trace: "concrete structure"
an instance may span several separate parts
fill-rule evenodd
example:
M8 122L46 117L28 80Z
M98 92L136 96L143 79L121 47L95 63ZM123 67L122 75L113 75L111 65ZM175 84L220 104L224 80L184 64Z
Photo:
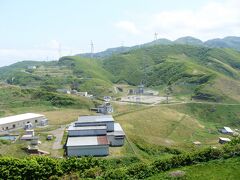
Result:
M25 136L24 134L21 138L21 140L31 140L35 139L35 133L33 129L31 130L26 130L25 132Z
M227 127L223 127L223 129L220 129L220 132L224 134L231 134L232 135L233 134L233 130L231 128Z
M122 128L119 123L114 123L114 131L112 132L107 133L108 141L109 139L110 146L122 146L124 145L125 135L125 134Z
M86 136L95 136L106 135L107 131L107 127L105 125L95 126L79 126L81 127L72 125L68 128L68 135L69 137Z
M67 151L67 155L70 156L107 156L109 153L109 143L106 136L91 136L89 137L68 137L67 144L66 143Z
M42 124L46 125L48 121L44 115L32 113L25 113L27 114L23 114L12 116L1 118L0 119L0 131L12 130L21 128L41 126L44 125Z
M220 144L224 144L231 141L229 138L227 138L219 137L219 142Z
M79 117L77 121L71 124L68 129L68 137L66 145L67 156L104 156L109 154L109 146L121 146L124 144L125 134L122 129L119 123L114 123L114 118L110 115L102 115L98 116L83 116Z
M88 96L88 92L79 92L76 94L82 96L87 97Z
M111 101L112 97L110 96L105 96L104 95L103 100L107 102Z
M113 113L113 109L112 105L108 102L104 102L103 104L97 107L97 112L100 113L105 114L109 114Z

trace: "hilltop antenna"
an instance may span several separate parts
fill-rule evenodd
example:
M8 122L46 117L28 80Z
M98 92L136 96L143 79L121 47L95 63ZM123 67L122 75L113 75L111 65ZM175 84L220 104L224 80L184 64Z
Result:
M91 41L91 45L90 43L91 47L91 57L93 57L94 49L94 44L92 40Z

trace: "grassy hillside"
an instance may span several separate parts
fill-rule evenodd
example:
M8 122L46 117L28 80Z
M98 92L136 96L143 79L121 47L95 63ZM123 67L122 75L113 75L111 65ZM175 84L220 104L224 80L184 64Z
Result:
M237 158L233 158L225 160L217 160L205 163L200 164L177 169L169 171L169 172L159 174L150 178L147 179L152 180L165 180L182 179L191 180L195 179L202 180L208 179L215 180L227 180L225 179L231 180L235 180L239 178L240 176L240 170L239 172L240 164L240 157L235 157ZM175 171L176 173L178 169L184 173L182 176L172 175Z
M114 82L126 82L132 85L137 85L142 82L147 86L154 87L163 87L171 86L173 91L172 93L176 95L183 94L188 94L188 96L192 96L197 99L217 101L239 101L239 97L240 71L239 67L240 63L240 53L232 50L224 49L212 49L204 47L181 45L157 46L157 45L131 51L120 55L115 55L102 61L104 68L114 75ZM227 87L220 86L215 81L223 81L221 80L231 81L232 94L228 94L225 88Z
M75 56L77 57L66 57L62 58L58 61L48 62L39 62L25 61L14 64L10 66L0 68L0 80L6 82L10 84L33 88L42 88L54 92L59 88L76 89L80 91L88 91L90 94L99 95L105 94L112 90L112 83L111 81L112 75L101 67L101 62L93 59L82 58ZM33 65L37 66L37 69L28 69L28 65Z
M218 141L218 136L224 136L217 131L224 126L228 126L234 129L239 128L240 124L239 120L240 116L239 111L240 105L231 106L227 105L195 104L182 104L180 105L162 105L154 107L137 107L134 110L127 113L123 113L115 116L116 120L120 122L128 137L135 146L137 146L136 150L146 147L148 149L148 145L163 146L185 150L190 150L194 149L193 142L198 141L202 142L202 147L211 145L212 146L219 146ZM131 107L127 108L131 110Z
M89 99L83 97L79 97L49 92L43 90L33 89L22 89L18 87L14 86L6 86L1 85L0 88L0 116L4 116L18 113L35 111L39 112L40 111L46 111L53 110L56 108L81 108L88 109L93 106L93 103L89 101Z
M113 83L124 83L135 86L141 83L160 91L165 94L167 88L170 92L172 96L184 97L217 102L240 102L240 53L230 49L217 49L198 46L176 44L174 45L150 45L139 48L135 48L130 51L121 54L117 54L101 59L93 59L76 56L70 56L61 58L58 62L23 62L12 65L8 67L1 68L0 79L11 84L30 87L42 87L48 90L54 91L58 88L76 89L80 91L87 91L92 94L99 96L108 94L113 95ZM27 65L34 65L38 67L35 71L27 69ZM223 85L223 81L227 86Z

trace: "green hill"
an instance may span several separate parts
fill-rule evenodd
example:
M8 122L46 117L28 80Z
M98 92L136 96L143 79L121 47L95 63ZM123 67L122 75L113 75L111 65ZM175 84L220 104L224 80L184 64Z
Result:
M195 45L203 45L203 42L200 40L190 36L185 36L187 37L178 38L178 39L174 41L174 43L179 44Z
M80 91L87 91L95 95L103 95L108 93L113 94L113 83L125 83L136 86L143 82L147 87L151 87L165 94L166 89L169 89L171 94L178 97L182 97L193 98L203 100L222 102L240 102L240 52L230 49L220 49L189 45L176 44L174 45L151 45L135 48L130 51L119 54L115 54L105 58L99 59L84 58L79 56L69 56L61 58L59 61L47 62L32 62L26 61L14 64L10 66L1 68L0 79L10 84L31 87L42 87L53 91L60 88L76 89ZM29 70L27 65L36 65L38 69ZM190 38L191 41L196 41L198 40ZM227 85L225 87L222 82Z
M226 37L222 39L219 39L221 38L209 40L204 43L206 46L218 48L232 48L237 50L240 51L240 37L231 36L227 36L229 37Z
M159 89L171 86L175 95L186 94L193 95L194 98L218 101L226 100L235 101L239 101L240 94L237 92L239 88L240 72L240 53L229 49L214 49L202 47L183 45L169 45L160 46L157 45L133 50L127 53L112 56L103 60L103 67L114 75L114 83L125 82L132 85L137 85L142 82L149 87L159 87ZM226 87L221 86L217 81L222 81L231 81L231 87L234 92L230 96L225 89Z

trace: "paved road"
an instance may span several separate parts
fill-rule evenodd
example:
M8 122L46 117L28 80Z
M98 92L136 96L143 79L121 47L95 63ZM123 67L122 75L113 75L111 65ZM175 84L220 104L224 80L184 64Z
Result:
M62 127L60 128L52 131L49 133L54 134L52 135L56 137L55 141L52 146L52 149L62 149L62 147L63 147L61 143L63 136L65 128L66 127Z
M218 105L223 105L236 106L240 105L240 103L225 103L209 102L202 102L190 101L184 102L186 101L182 102L171 102L168 104L162 104L158 102L146 104L140 103L131 102L121 101L111 101L119 104L136 104L144 106L170 106L174 105L187 104L203 104Z

